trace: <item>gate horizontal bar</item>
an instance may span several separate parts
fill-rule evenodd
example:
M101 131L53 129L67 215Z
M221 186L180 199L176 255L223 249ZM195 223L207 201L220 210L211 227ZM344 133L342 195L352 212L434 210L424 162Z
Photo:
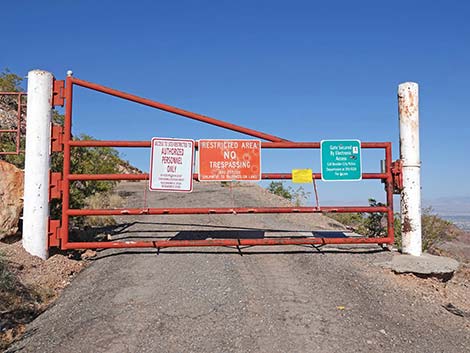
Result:
M149 173L143 173L141 174L72 174L68 175L68 180L74 181L75 180L79 180L83 181L88 180L149 180ZM288 180L293 178L291 173L261 173L261 179L266 180ZM362 173L362 179L385 179L388 177L388 173ZM321 179L321 173L312 173L313 178L319 180ZM198 180L199 178L198 174L194 172L193 177L194 180Z
M65 211L68 216L91 216L146 215L171 215L200 214L257 214L280 213L312 213L333 212L340 213L363 212L377 212L384 213L388 212L388 208L384 206L378 206L374 207L366 206L352 206L342 207L328 206L319 208L315 207L249 207L227 208L133 208L111 209L69 209Z
M68 77L67 82L97 91L110 95L158 109L174 114L220 127L270 141L288 141L280 137L247 128L206 116L181 109L176 107L161 103L148 99L114 89L97 84L89 82L72 77Z
M96 242L71 242L63 244L62 249L82 249L127 248L158 248L181 247L196 247L219 246L231 246L235 247L240 246L275 245L301 245L305 244L318 245L337 244L335 245L348 244L389 244L393 243L393 239L389 237L383 238L361 238L357 237L351 238L276 238L254 239L217 239L195 240L162 240L150 241Z
M73 140L68 143L73 147L138 147L140 148L151 147L151 141L135 141L93 140ZM260 147L264 148L293 149L320 149L320 142L262 142ZM387 148L390 143L388 142L361 142L361 148L370 149ZM198 142L196 141L194 146L198 147Z

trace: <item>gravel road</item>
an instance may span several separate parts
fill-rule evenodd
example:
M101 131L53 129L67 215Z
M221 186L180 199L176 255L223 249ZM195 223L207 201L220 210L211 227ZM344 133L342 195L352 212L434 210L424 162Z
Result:
M468 352L470 345L470 319L451 314L438 303L417 292L401 287L391 274L376 264L390 259L395 254L381 251L377 246L326 247L319 251L311 247L288 246L284 247L252 247L239 251L228 248L198 248L155 250L108 250L98 252L91 265L80 274L52 307L30 324L23 339L10 348L9 352L335 352ZM223 236L257 236L282 234L291 231L302 234L318 230L342 230L336 222L320 215L212 215L208 216L176 216L121 218L117 222L129 222L109 235L112 239L167 238L190 239ZM215 184L197 184L194 193L187 194L144 193L145 185L141 183L122 183L118 189L132 207L149 206L237 206L274 205L283 202L256 186L223 188Z

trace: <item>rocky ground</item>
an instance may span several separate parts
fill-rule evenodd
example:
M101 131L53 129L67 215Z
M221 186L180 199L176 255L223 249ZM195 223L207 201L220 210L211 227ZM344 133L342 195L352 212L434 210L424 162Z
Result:
M454 258L463 264L470 266L470 232L466 231L460 231L455 239L448 241L439 244L434 253L444 256L448 256Z
M26 324L30 322L47 308L52 303L56 300L61 292L81 270L86 264L79 258L74 258L74 254L54 254L46 261L30 255L23 249L20 237L13 237L0 242L0 252L3 256L3 261L8 260L10 265L8 270L12 272L7 274L1 270L0 303L0 349L5 348L17 337L24 332Z
M445 283L433 278L422 279L409 275L398 276L379 265L397 253L381 251L377 246L324 247L320 251L310 247L288 246L284 247L258 247L243 249L240 254L236 249L224 248L145 250L98 251L90 260L91 265L81 272L50 309L46 311L28 326L24 337L10 348L9 352L68 352L73 351L118 352L154 351L169 352L390 352L464 352L470 345L470 278L468 268L464 265L451 280ZM143 216L139 218L121 217L117 219L119 226L107 230L103 237L116 239L217 237L223 234L278 236L288 231L295 235L324 230L343 231L343 227L333 220L320 215L287 215L168 216L160 217ZM223 188L215 184L197 184L192 194L147 193L145 183L121 183L118 192L127 199L128 207L215 206L271 206L286 202L255 186ZM43 262L24 253L18 240L0 247L15 263L15 271L27 285L53 289L43 303L38 305L35 315L42 311L83 266L77 254L57 254Z

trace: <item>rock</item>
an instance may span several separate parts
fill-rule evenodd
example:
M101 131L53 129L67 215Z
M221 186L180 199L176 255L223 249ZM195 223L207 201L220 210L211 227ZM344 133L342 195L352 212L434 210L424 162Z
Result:
M23 171L22 171L13 165L1 160L0 161L0 198L1 202L0 213L0 239L16 234L18 227L19 220L23 205L24 177Z
M451 303L447 303L449 304L443 306L446 310L455 315L462 317L470 317L470 312L467 312L457 307Z
M420 256L404 255L394 256L391 262L391 269L396 273L412 273L417 275L430 276L443 276L452 275L457 269L459 265L458 261L447 257L431 255L426 253Z
M96 251L89 249L86 250L86 251L81 254L81 259L83 260L91 258L95 256L96 256Z

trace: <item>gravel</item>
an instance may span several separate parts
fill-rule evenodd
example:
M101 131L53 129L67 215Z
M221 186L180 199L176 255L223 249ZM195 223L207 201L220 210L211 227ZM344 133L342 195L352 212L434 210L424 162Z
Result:
M90 266L78 275L55 305L30 324L24 337L7 352L327 352L466 352L470 346L470 324L468 318L453 315L433 296L424 296L414 287L400 286L392 273L374 264L389 261L395 254L383 251L377 246L324 247L320 250L304 246L256 247L239 250L228 248L198 248L153 250L113 250L99 251ZM148 216L119 218L117 222L131 222L109 234L111 239L164 238L185 236L216 237L218 231L258 232L273 236L291 231L296 234L328 229L341 230L342 226L327 217L316 215L262 215ZM119 187L121 194L127 195L128 205L133 207L172 206L233 206L274 205L285 202L255 186L223 188L216 184L196 184L195 192L188 194L145 193L145 183L122 183Z

